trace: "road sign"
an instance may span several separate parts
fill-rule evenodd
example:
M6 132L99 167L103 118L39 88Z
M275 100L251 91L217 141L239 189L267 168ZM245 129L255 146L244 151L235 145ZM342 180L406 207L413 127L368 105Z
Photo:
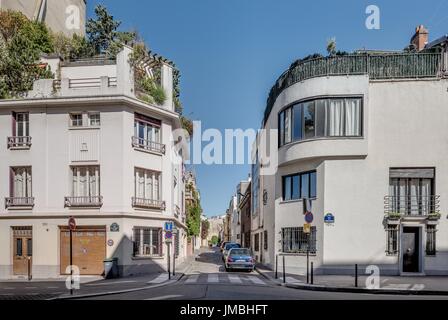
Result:
M166 231L165 234L165 239L167 240L171 240L173 236L173 233L170 231Z
M69 228L72 232L73 231L76 229L76 221L74 217L70 217L68 223Z
M165 222L165 231L172 231L173 229L173 222L171 221L167 222Z
M324 222L328 224L331 224L335 222L335 218L333 214L331 213L327 213L324 218Z
M306 222L303 226L303 232L306 234L310 234L311 232L311 224L307 223Z
M313 214L311 212L307 212L305 215L305 221L309 224L311 224L313 222L314 218Z

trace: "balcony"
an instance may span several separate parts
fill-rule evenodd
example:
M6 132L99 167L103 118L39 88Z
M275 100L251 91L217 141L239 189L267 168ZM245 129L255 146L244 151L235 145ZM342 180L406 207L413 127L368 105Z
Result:
M393 220L397 220L403 217L419 217L436 218L440 218L440 195L426 196L404 196L386 196L384 199L384 211L387 217Z
M34 207L34 197L8 197L6 198L5 199L5 208L8 209L29 209Z
M137 137L133 136L135 137L132 137L132 146L140 150L152 152L160 154L165 154L166 150L166 146L163 144L156 142L144 139Z
M8 149L15 150L25 149L29 149L30 148L32 143L31 142L32 138L29 136L13 136L7 138L7 143Z
M150 199L144 198L132 197L132 206L135 208L152 209L161 210L165 210L166 206L165 201Z
M264 124L268 118L276 100L283 91L294 84L302 81L316 77L360 75L368 75L371 80L411 79L432 78L436 78L441 77L446 67L443 62L443 54L439 53L395 53L379 54L359 53L358 54L324 57L305 60L294 64L280 76L270 91L264 115Z
M65 207L72 208L98 208L102 206L103 202L103 197L101 196L81 196L79 197L65 197L64 204L65 202Z

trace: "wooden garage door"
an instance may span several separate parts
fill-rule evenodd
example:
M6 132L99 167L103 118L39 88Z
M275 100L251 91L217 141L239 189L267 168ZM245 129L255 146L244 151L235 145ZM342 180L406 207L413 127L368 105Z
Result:
M105 259L106 251L106 227L91 227L79 226L76 231L73 232L73 265L78 266L80 270L80 275L101 275L104 271L103 260ZM60 268L61 274L67 274L66 269L70 262L70 233L68 229L62 226L60 237Z

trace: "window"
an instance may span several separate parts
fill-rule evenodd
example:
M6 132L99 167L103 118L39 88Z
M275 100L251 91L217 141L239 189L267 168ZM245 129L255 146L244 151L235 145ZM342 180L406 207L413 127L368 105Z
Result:
M268 232L266 231L264 231L264 250L268 250Z
M310 139L317 137L358 137L362 135L362 98L326 98L324 99L317 99L299 103L280 112L279 117L279 129L280 133L279 142L279 146L295 141Z
M13 113L13 135L17 137L26 137L30 135L29 130L29 113L19 112L21 113Z
M179 257L180 249L180 247L179 234L175 234L174 237L174 246L175 256L176 258Z
M399 226L397 225L388 225L386 230L387 234L387 244L386 253L389 255L394 255L398 254L398 244L399 230Z
M298 253L305 254L309 249L309 253L316 254L317 250L317 240L316 235L317 231L316 227L311 227L311 233L307 234L303 232L303 227L292 227L288 228L282 228L282 253Z
M21 257L23 254L23 248L22 244L23 246L22 238L16 238L16 256L17 256Z
M70 113L70 125L73 127L82 127L83 125L83 117L82 113L75 113L77 114L72 113L71 115Z
M29 239L28 237L27 242L27 255L28 257L32 257L32 239Z
M390 177L388 209L390 213L399 213L407 215L415 215L420 216L435 213L438 209L438 204L434 195L433 190L435 171L433 168L425 169L426 168L416 169L390 169Z
M135 227L134 230L134 256L162 256L162 228L147 228Z
M135 137L142 141L142 143L148 142L152 142L161 143L161 135L160 131L161 123L160 121L152 118L141 115L136 114L135 116L134 129L134 133Z
M159 172L137 168L135 170L135 197L141 199L160 200L161 196L160 194L161 176Z
M258 252L259 250L260 252L259 244L260 246L260 234L258 233L257 232L254 236L254 251Z
M427 225L426 228L426 255L431 256L435 256L436 254L436 231L437 233L436 226L434 225Z
M10 189L10 194L12 198L32 198L32 182L31 167L15 167L11 168L10 175L11 184Z
M317 196L316 187L316 172L312 170L312 172L290 175L282 177L283 181L283 200L286 201L293 200L314 198Z
M92 126L100 126L101 123L100 118L100 113L89 113L88 118L89 116L89 125Z
M95 197L100 196L100 170L99 166L88 166L84 167L72 167L72 197Z

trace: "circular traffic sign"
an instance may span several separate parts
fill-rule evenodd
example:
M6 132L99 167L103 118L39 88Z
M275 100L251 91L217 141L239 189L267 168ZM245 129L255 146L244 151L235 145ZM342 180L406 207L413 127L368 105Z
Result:
M307 212L305 215L305 221L310 224L313 222L314 218L313 214L311 212Z
M165 234L165 238L167 239L171 239L172 237L172 232L170 231L166 231Z
M69 228L72 232L73 231L76 229L76 221L74 217L70 217L68 223Z

